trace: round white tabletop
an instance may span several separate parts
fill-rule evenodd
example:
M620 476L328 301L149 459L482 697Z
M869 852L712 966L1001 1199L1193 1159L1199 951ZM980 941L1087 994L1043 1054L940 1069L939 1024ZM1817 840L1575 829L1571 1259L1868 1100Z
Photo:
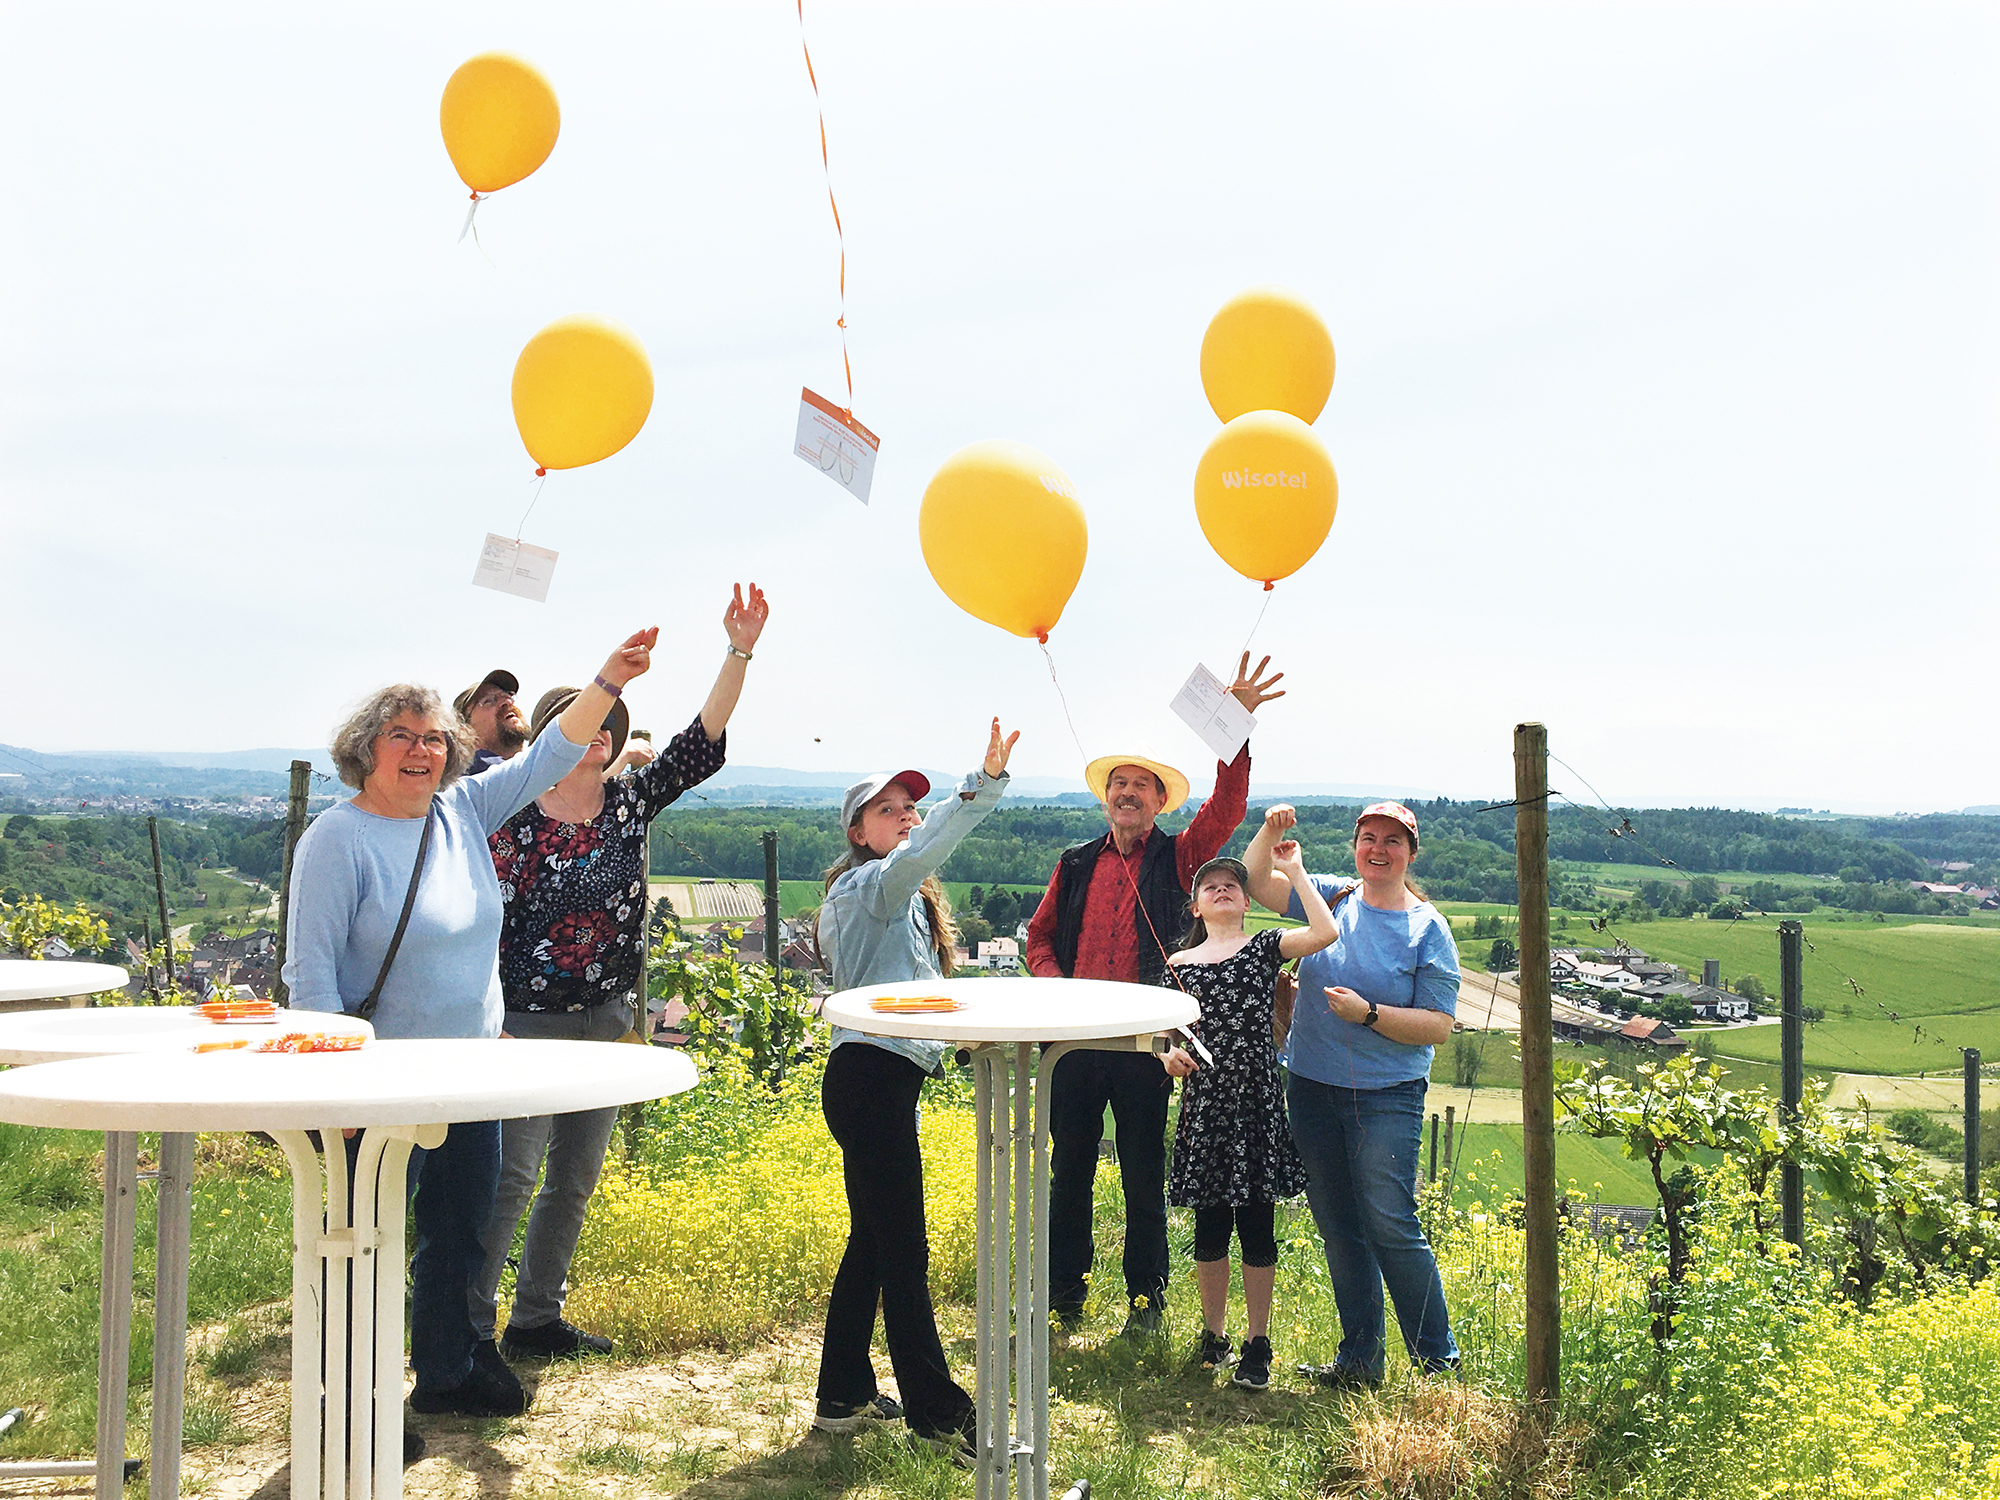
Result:
M374 1035L369 1022L345 1014L281 1009L268 1021L217 1023L204 1019L194 1007L116 1007L0 1013L0 1065L21 1065L126 1053L187 1051L200 1042L242 1040L254 1043L289 1032Z
M1198 1019L1199 1007L1180 989L1111 981L1032 977L989 978L922 981L856 988L829 996L822 1014L834 1024L871 1035L986 1043L1059 1042L1144 1035L1186 1025ZM872 1009L873 1000L898 997L948 996L963 1005L958 1011L907 1014L885 1013Z
M114 965L62 960L0 959L0 1002L26 1001L65 998L123 989L130 979L127 970Z
M354 1052L310 1054L166 1051L50 1062L0 1075L0 1120L18 1124L99 1131L265 1131L438 1124L572 1112L658 1098L692 1089L699 1079L691 1059L672 1049L623 1043L504 1039L377 1040Z

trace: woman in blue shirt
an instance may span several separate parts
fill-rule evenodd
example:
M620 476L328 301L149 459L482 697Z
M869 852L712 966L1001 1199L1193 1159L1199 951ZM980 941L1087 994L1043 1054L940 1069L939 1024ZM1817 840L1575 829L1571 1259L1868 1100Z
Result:
M1343 1334L1335 1363L1315 1372L1321 1382L1339 1388L1380 1385L1386 1362L1385 1282L1410 1359L1426 1374L1455 1369L1459 1363L1435 1259L1417 1219L1416 1182L1423 1109L1434 1046L1451 1035L1461 969L1448 922L1406 878L1418 845L1417 819L1400 803L1383 802L1365 808L1355 822L1353 854L1357 878L1310 877L1333 911L1339 935L1335 943L1301 960L1298 1002L1282 1061L1287 1069L1286 1098L1293 1139L1308 1170L1307 1198L1322 1237ZM1297 822L1291 806L1273 806L1244 856L1255 898L1272 909L1302 919L1300 899L1273 866L1271 849Z

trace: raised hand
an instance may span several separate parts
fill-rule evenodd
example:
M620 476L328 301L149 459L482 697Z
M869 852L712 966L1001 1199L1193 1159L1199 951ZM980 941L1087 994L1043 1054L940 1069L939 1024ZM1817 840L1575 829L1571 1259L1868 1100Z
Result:
M741 584L735 586L732 601L726 609L723 621L725 631L732 646L746 653L752 650L768 618L769 609L765 594L755 583L750 582L747 602Z
M1301 846L1297 840L1284 840L1273 846L1272 853L1273 867L1281 874L1303 878L1305 873Z
M1296 810L1291 805L1279 803L1268 808L1264 816L1264 826L1266 831L1275 837L1281 836L1297 825Z
M1284 675L1281 671L1266 678L1263 674L1271 662L1268 655L1261 660L1253 673L1249 666L1249 654L1246 649L1242 655L1236 680L1228 690L1247 711L1254 713L1261 704L1285 695L1284 690L1271 691L1275 685Z
M990 778L996 778L1004 772L1012 749L1019 737L1019 731L1014 732L1003 739L1000 720L996 717L991 722L990 738L983 765L984 772Z
M659 628L655 626L636 632L608 657L600 675L608 682L621 688L650 669L650 651L657 643Z

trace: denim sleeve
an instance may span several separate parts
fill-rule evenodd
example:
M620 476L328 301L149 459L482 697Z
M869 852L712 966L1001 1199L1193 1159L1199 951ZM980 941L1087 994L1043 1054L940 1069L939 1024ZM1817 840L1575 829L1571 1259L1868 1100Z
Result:
M589 745L574 745L564 736L558 720L534 740L523 753L479 775L459 778L444 794L461 796L488 838L513 815L579 765Z
M903 911L925 879L934 874L958 844L996 805L1009 781L1006 773L989 779L981 769L966 775L956 794L934 808L901 845L885 857L862 866L859 870L869 908L878 915Z
M1461 971L1457 949L1446 918L1433 911L1421 944L1419 964L1414 979L1413 1004L1455 1016L1456 1002L1461 980Z

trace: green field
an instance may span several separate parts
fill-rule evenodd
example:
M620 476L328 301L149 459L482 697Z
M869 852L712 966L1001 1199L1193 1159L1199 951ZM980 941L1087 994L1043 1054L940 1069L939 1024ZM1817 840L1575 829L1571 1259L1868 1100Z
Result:
M1629 895L1639 884L1649 881L1685 885L1698 875L1706 875L1727 890L1762 882L1772 883L1789 890L1801 890L1838 884L1836 877L1788 872L1716 871L1692 872L1656 865L1610 863L1558 860L1552 862L1552 873L1580 875L1588 878L1603 891L1622 890Z
M1556 1165L1558 1186L1582 1191L1587 1201L1631 1205L1653 1205L1658 1199L1647 1165L1625 1159L1621 1143L1558 1132L1556 1137ZM1491 1207L1505 1197L1522 1194L1524 1177L1523 1126L1473 1123L1464 1127L1453 1195L1454 1203L1462 1207L1476 1201ZM1426 1132L1423 1162L1428 1171L1428 1136Z

